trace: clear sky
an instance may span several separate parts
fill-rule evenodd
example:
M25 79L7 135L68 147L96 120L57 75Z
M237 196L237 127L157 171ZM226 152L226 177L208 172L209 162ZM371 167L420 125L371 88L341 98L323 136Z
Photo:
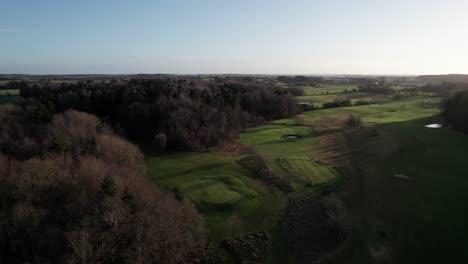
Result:
M254 73L273 74L411 74L468 73L468 0L368 0L323 0L319 1L309 0L142 0L0 0L0 73L68 74L75 73Z

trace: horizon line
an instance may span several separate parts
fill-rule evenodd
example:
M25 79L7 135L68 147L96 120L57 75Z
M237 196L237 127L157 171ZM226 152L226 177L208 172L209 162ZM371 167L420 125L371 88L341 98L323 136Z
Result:
M263 76L404 76L408 77L415 76L438 75L468 75L468 73L434 73L428 74L388 73L321 73L323 74L315 73L233 73L235 72L227 73L168 73L158 72L150 73L140 72L138 73L0 73L0 76L14 75L21 76L73 76L94 75L107 76L140 75L168 75L179 76L183 75L194 76L204 76L227 75L233 75L254 76L258 75Z

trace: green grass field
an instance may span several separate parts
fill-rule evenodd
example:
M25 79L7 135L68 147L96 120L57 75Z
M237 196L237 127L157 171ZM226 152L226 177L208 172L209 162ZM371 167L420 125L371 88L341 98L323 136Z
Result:
M155 156L147 159L148 174L165 190L173 191L195 203L201 212L205 213L210 238L214 241L218 241L229 236L231 231L224 222L235 215L241 219L242 225L240 232L251 232L264 228L272 228L277 223L270 223L270 219L277 219L280 212L284 208L285 198L279 191L271 191L262 182L247 176L250 172L235 162L244 156L228 157L218 156L207 153L178 153L169 155Z
M6 96L10 95L11 96L15 96L19 95L19 90L0 90L0 96Z
M285 179L299 193L317 195L315 187L325 184L340 184L339 178L349 178L350 185L342 197L346 206L352 213L354 219L349 237L339 250L323 261L327 263L440 263L453 257L468 260L468 254L464 249L464 234L468 234L468 205L467 179L468 163L462 162L468 155L468 136L459 133L444 125L443 129L428 129L423 126L431 122L440 122L438 105L441 98L427 97L407 97L397 101L389 96L355 93L337 93L333 95L308 95L303 97L319 102L324 97L328 99L361 95L379 103L368 105L328 109L306 112L294 118L274 121L248 130L240 136L240 143L251 146L264 160L274 174ZM194 202L206 218L209 237L214 244L232 235L233 227L227 223L236 215L241 223L236 235L262 230L269 232L273 240L270 259L272 263L288 263L287 239L282 220L288 195L259 181L246 169L235 162L247 155L227 157L206 153L175 153L166 155L147 155L148 175L164 189ZM351 146L348 155L351 169L347 176L331 165L319 161L323 151L320 143L331 135L345 135ZM339 121L351 114L361 116L365 127L357 130L344 130ZM376 134L363 141L358 135L374 129ZM284 140L283 135L299 135L300 139ZM342 152L348 152L343 146Z

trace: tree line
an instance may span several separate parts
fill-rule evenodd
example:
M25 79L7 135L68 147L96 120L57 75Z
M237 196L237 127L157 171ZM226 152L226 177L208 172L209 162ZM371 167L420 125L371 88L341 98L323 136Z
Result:
M145 177L143 155L137 147L113 133L111 129L94 115L72 110L52 115L48 122L42 121L35 116L36 110L23 106L7 105L0 108L0 263L189 263L205 249L203 219L189 202L177 200L173 195L162 192Z
M468 84L464 83L442 83L440 84L427 84L419 86L408 88L398 90L396 94L405 95L414 95L435 96L439 96L446 97L450 96L454 92L460 90L468 90Z
M306 85L317 86L324 82L324 78L323 77L309 76L295 75L297 76L279 76L277 77L277 81L289 84Z
M465 90L459 90L452 92L452 94L444 99L442 103L443 116L445 117L445 120L458 130L468 134L468 89Z
M297 114L300 109L296 100L286 89L258 83L224 82L172 79L156 79L150 80L137 79L127 81L123 80L106 82L95 82L91 81L72 83L32 85L21 87L20 94L30 106L35 109L37 117L47 120L52 114L64 112L68 109L74 109L94 114L109 123L117 133L138 142L153 143L160 149L166 148L180 150L199 150L231 140L237 137L242 130L269 120L291 117Z

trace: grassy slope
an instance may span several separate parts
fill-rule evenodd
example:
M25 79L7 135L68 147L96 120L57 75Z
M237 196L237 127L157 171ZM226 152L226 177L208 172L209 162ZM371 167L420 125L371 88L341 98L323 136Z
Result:
M165 190L175 191L184 197L192 200L207 217L207 221L210 238L214 241L218 241L230 235L231 230L226 227L226 220L233 215L241 217L242 227L240 232L250 232L260 229L264 225L270 228L267 217L276 217L285 201L283 195L278 191L270 191L260 182L247 176L249 172L235 162L243 156L231 157L216 156L208 153L179 153L170 155L156 156L147 159L148 174Z
M361 151L356 155L357 173L353 177L354 184L352 190L346 198L347 203L357 214L355 233L341 254L330 263L341 263L345 260L349 263L376 263L376 258L371 255L372 249L385 248L388 253L386 259L391 263L467 263L468 253L465 249L465 236L468 232L466 221L468 217L468 191L466 193L468 164L465 160L468 155L468 136L459 133L448 127L440 129L426 129L423 125L438 119L436 117L391 123L378 126L379 137L367 143L365 151ZM396 174L408 175L409 180L393 177Z
M443 263L449 260L468 261L468 253L465 249L464 234L468 234L468 206L465 201L468 200L468 191L466 193L468 164L464 161L468 155L468 136L457 132L447 126L441 129L432 129L424 128L424 124L441 121L436 107L438 99L426 98L415 98L381 105L331 109L318 112L312 112L305 114L319 118L347 113L360 114L369 125L377 129L379 135L376 139L368 140L360 150L352 154L356 173L352 177L352 189L344 200L357 215L353 234L341 253L331 259L329 263L379 263L377 255L381 252L385 252L387 263ZM395 173L406 175L411 178L407 180L394 177Z
M396 101L390 101L379 104L350 107L335 108L308 112L297 117L302 118L308 123L312 125L319 119L343 116L352 114L361 116L366 123L384 123L405 121L435 115L440 111L437 108L440 98L415 97L413 98Z

